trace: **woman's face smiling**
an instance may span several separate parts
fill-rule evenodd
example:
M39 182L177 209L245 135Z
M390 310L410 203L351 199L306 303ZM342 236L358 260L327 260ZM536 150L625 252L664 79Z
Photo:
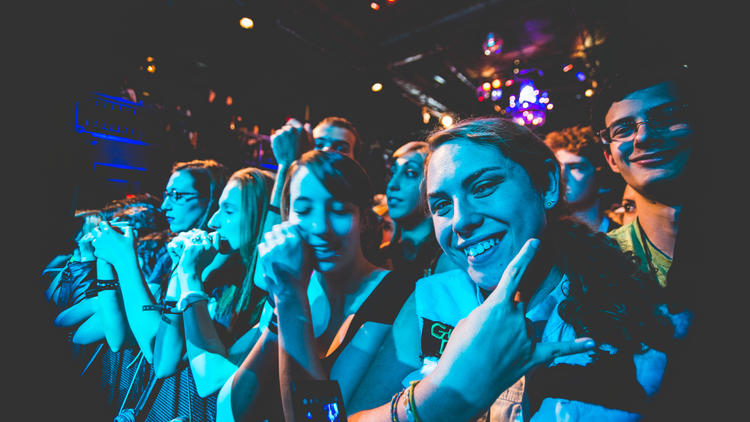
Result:
M486 290L491 290L497 285L504 270L526 241L530 238L540 236L546 222L543 194L536 189L524 168L506 157L496 147L477 143L464 139L457 139L445 143L434 151L428 165L426 180L426 192L438 243L453 262L467 273L473 281Z
M316 176L303 166L293 176L289 186L290 200L289 221L293 224L297 224L301 230L304 239L310 246L315 259L315 269L321 272L329 272L339 270L353 263L360 245L359 209L353 204L340 201L333 197Z

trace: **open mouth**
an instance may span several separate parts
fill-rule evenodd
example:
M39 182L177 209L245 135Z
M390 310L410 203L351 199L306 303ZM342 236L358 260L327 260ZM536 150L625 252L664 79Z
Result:
M339 255L338 249L334 249L329 245L321 245L319 246L311 246L316 259L321 260L329 259Z
M484 240L465 247L463 249L465 256L470 257L477 257L482 255L493 248L495 245L499 244L502 237L502 235L500 236L492 237Z

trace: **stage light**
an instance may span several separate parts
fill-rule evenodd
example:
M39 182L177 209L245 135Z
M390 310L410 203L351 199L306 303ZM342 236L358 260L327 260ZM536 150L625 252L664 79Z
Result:
M154 65L148 65L146 68L147 72L152 74L156 72L156 66Z
M254 27L254 23L253 20L247 17L242 17L239 22L241 27L245 29L250 29Z
M498 79L496 79L492 81L492 87L497 89L498 87L499 89L502 84L501 81Z
M577 72L576 74L576 78L580 81L582 82L583 81L586 79L586 75L582 72Z
M594 91L591 89L587 89L585 92L585 96L587 97L591 97L593 95Z
M376 11L380 9L380 5L378 3L374 2L373 1L370 5L371 9L376 10Z
M490 91L491 87L491 84L488 82L486 82L482 84L482 87L484 91Z
M450 128L453 124L454 120L453 119L450 115L446 114L444 114L441 119L441 124L446 128Z
M381 91L383 87L381 83L377 82L371 86L371 89L373 92L377 92Z
M147 63L148 61L149 63L154 61L154 58L150 56L149 55L146 59Z
M446 82L446 80L440 76L439 75L435 75L434 74L433 79L440 84L445 84Z
M570 71L573 67L573 65L572 64L568 64L564 66L562 70L564 71L562 72L566 72Z
M506 79L505 86L507 87L511 86L513 84L513 80L512 79L508 79L507 81Z
M231 106L233 102L233 100L231 96L227 96L226 99L226 104L227 106Z

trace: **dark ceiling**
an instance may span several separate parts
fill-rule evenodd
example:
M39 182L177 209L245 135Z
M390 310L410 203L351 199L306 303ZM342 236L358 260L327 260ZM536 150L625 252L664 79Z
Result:
M678 41L679 34L669 31L653 6L644 1L574 0L481 1L405 0L375 0L381 8L373 11L370 0L311 0L281 1L219 0L211 2L158 0L123 3L119 8L108 7L95 26L102 38L92 55L85 56L108 74L104 89L113 88L126 78L143 100L192 106L205 102L209 88L217 91L219 99L231 94L235 112L267 134L290 117L315 121L327 115L342 115L354 121L368 141L399 142L433 126L442 112L458 117L494 114L505 107L513 86L499 101L478 101L477 89L483 82L533 76L538 89L547 91L556 108L547 113L547 122L540 132L587 122L589 99L584 93L610 63L632 55L631 41L636 38L666 47ZM490 31L504 41L500 54L485 55L482 45ZM147 56L154 56L158 71L152 75L142 70ZM250 16L256 25L249 31L237 25L241 16ZM429 125L422 122L423 104L435 116ZM382 82L383 90L375 94L369 89L374 82ZM681 44L666 49L680 54ZM574 74L584 72L586 81L579 81ZM573 70L564 73L564 65L573 64Z

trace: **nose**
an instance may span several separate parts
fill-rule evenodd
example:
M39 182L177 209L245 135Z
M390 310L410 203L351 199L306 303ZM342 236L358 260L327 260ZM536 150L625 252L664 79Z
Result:
M386 187L386 193L392 191L396 191L400 190L399 183L399 178L397 174L394 174L391 179L388 183Z
M656 133L652 129L649 125L647 121L637 122L633 138L633 145L638 147L638 145L652 140ZM640 134L643 133L643 136Z
M463 201L454 200L453 221L453 231L462 238L467 238L471 236L472 232L482 224L482 219L480 214L476 213L470 205Z
M169 196L165 196L161 204L160 208L162 211L166 211L167 210L172 208L167 205L169 202Z
M306 219L307 223L304 228L311 234L322 237L328 233L330 226L327 212L323 211L317 212L312 212L310 216Z
M207 226L213 230L217 230L220 226L219 218L218 217L219 211L216 211L211 217L208 222Z

